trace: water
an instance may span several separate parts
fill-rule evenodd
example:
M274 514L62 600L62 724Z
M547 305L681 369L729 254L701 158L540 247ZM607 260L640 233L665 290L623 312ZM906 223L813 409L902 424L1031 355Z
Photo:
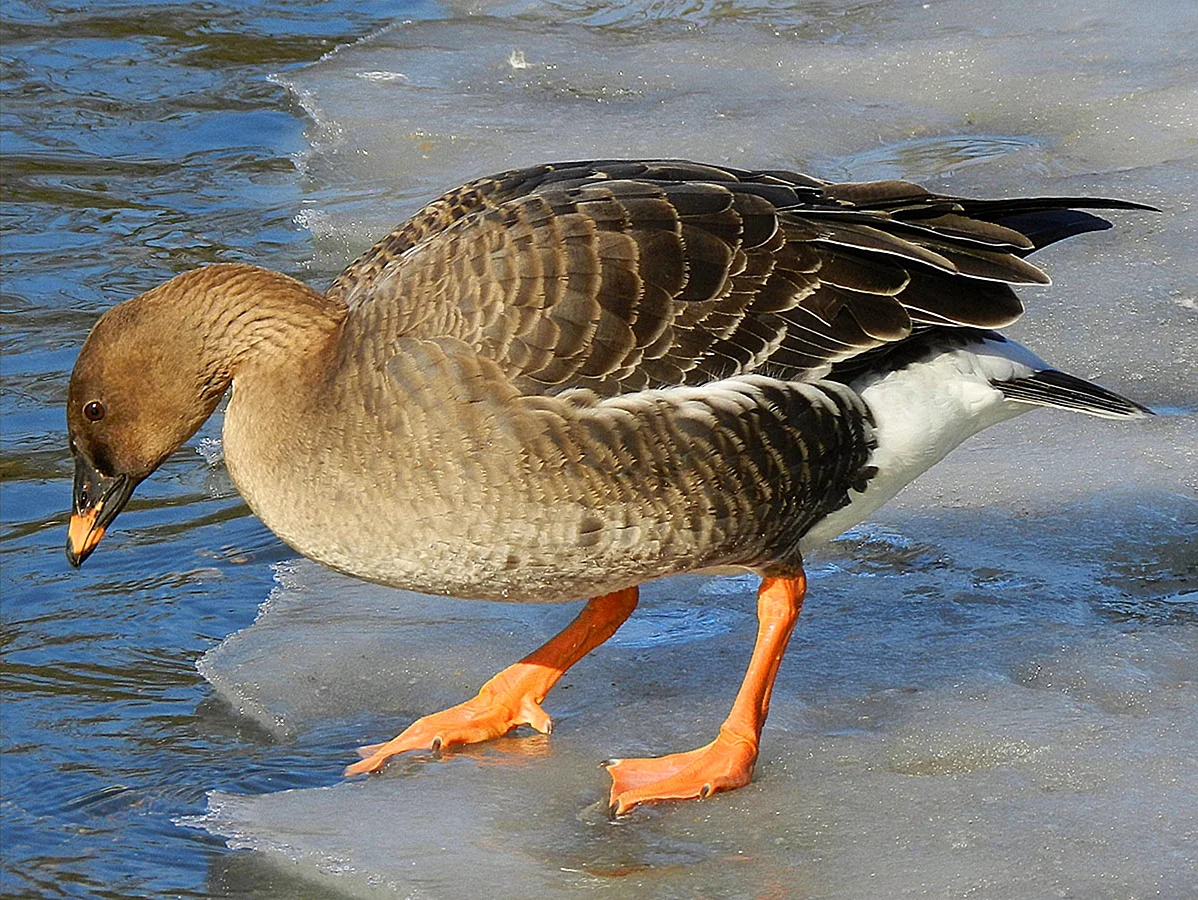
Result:
M550 896L595 891L615 896L1198 897L1196 714L1198 449L1198 165L1198 11L1167 3L1140 17L1106 0L1030 6L1020 2L614 5L519 2L479 7L330 2L184 5L110 2L70 8L6 2L3 12L3 599L3 891L6 896ZM185 268L216 260L251 260L324 285L352 256L438 190L479 173L546 159L625 154L678 155L801 169L832 178L906 177L959 193L1104 193L1156 204L1161 215L1119 214L1116 230L1073 240L1042 255L1055 286L1025 293L1030 313L1015 333L1060 366L1175 414L1124 425L1044 412L982 434L833 551L811 561L812 595L781 674L755 784L707 803L645 810L614 826L601 813L604 756L684 749L710 738L739 681L753 632L751 579L680 579L654 585L629 626L566 678L546 703L557 724L552 739L521 735L440 760L404 759L378 778L344 783L338 773L358 743L388 737L412 717L456 701L562 624L573 610L432 602L348 581L299 562L247 513L221 470L215 420L146 485L88 565L73 574L61 555L70 476L60 407L75 350L100 310Z

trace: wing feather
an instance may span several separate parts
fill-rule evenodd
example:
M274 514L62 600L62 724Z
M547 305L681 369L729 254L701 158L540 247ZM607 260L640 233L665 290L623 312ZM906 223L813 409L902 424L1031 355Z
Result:
M902 181L832 184L793 172L743 170L679 161L579 161L511 171L466 184L435 200L347 267L328 292L356 309L350 324L369 359L382 361L404 337L460 339L494 362L525 395L552 394L579 387L607 397L660 386L700 383L757 370L791 381L810 381L826 375L832 365L916 338L930 327L998 328L1018 319L1023 307L1010 284L1047 284L1047 275L1022 257L1052 241L1110 224L1082 208L1145 209L1124 201L1077 198L974 200L937 195Z

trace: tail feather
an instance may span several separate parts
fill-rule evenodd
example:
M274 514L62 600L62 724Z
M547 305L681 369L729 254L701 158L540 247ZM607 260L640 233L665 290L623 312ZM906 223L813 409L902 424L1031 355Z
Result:
M1076 411L1099 417L1117 419L1142 417L1154 414L1152 410L1120 395L1092 383L1057 370L1048 369L1017 379L995 383L995 387L1011 400L1032 404Z

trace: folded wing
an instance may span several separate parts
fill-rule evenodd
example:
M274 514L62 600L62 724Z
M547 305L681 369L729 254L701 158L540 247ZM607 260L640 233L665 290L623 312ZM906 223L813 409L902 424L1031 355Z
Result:
M808 381L828 374L833 365L936 326L999 328L1017 319L1023 308L1010 285L1048 283L1045 274L1023 258L1038 248L1073 234L1110 227L1106 221L1078 208L1144 208L1120 201L1077 198L1038 198L992 201L943 197L901 181L833 184L795 173L728 169L679 161L566 163L518 170L478 180L440 197L364 254L335 281L329 291L356 309L357 348L384 358L402 337L457 337L500 365L507 377L525 394L550 394L585 386L606 397L668 385L695 385L754 371L791 381Z

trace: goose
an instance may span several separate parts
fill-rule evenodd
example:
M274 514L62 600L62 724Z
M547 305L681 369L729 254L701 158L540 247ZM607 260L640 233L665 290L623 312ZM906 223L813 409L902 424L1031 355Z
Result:
M640 804L707 797L751 781L775 677L806 593L803 555L860 522L969 436L1036 407L1055 407L1113 419L1146 417L1147 407L1053 367L999 332L1024 309L1011 285L1047 285L1047 275L1024 257L1063 238L1111 226L1088 209L1145 210L1140 203L1094 198L969 199L940 195L901 180L837 184L789 171L754 171L676 160L607 160L539 165L478 179L435 199L358 258L324 291L248 263L216 264L182 274L105 312L84 343L69 382L67 417L75 474L66 553L75 568L91 554L136 487L193 434L231 390L223 425L224 458L233 482L260 520L295 551L359 579L440 595L513 602L587 601L573 623L456 706L418 719L390 741L365 747L347 775L378 771L394 754L484 742L524 725L547 734L553 725L541 702L564 671L615 633L637 605L639 583L676 573L734 569L758 574L756 645L730 712L709 745L658 757L607 760L610 809L621 816Z

